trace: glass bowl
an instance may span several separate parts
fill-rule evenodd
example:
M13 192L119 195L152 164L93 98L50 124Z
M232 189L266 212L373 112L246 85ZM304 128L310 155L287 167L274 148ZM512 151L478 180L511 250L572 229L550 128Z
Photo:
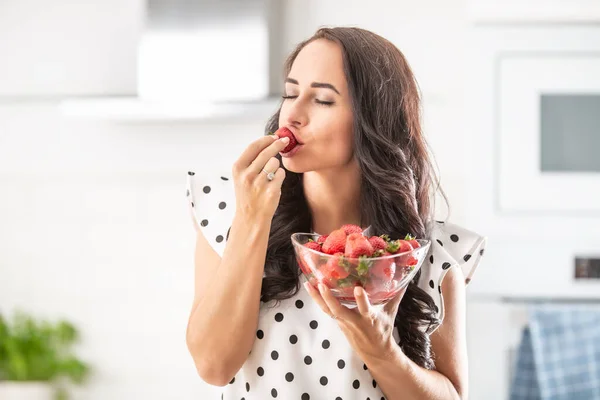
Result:
M316 241L320 235L308 233L294 233L291 237L292 242L299 267L310 284L318 290L318 284L323 283L341 303L350 308L356 307L356 300L354 294L354 286L363 286L372 305L382 305L388 302L407 286L421 267L431 244L430 240L417 240L421 247L409 251L385 256L368 258L364 257L354 258L323 253L305 246L310 240Z

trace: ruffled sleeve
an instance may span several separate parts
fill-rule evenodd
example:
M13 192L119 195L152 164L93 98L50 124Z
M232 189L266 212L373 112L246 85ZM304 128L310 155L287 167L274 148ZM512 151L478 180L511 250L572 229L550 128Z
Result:
M465 279L465 285L469 284L484 254L487 238L477 233L455 224L447 222L436 222L431 235L432 242L427 257L422 266L418 286L427 292L433 299L437 308L439 320L443 320L444 315L443 302L443 295L441 287L444 276L450 268L460 268Z
M215 251L222 257L228 238L235 211L235 194L233 182L229 176L216 172L206 173L189 171L187 177L187 186L186 195L187 199L192 221L196 229L201 231Z

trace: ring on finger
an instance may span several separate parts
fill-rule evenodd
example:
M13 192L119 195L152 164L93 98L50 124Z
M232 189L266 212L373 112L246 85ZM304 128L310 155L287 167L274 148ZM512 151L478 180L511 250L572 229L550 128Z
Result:
M264 168L261 170L267 174L267 178L270 182L271 181L275 178L275 173L266 171Z

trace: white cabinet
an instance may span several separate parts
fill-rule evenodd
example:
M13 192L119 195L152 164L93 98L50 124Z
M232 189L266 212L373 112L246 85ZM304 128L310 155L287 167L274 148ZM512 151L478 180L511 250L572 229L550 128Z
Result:
M474 400L509 400L510 386L517 347L519 343L522 330L527 322L527 315L525 307L520 305L504 303L499 301L469 300L467 311L467 334L469 361L470 398Z
M37 0L3 0L0 4L0 97L124 94L134 93L136 88L136 69L137 47L143 21L144 0L99 0L70 1L62 0L45 2Z

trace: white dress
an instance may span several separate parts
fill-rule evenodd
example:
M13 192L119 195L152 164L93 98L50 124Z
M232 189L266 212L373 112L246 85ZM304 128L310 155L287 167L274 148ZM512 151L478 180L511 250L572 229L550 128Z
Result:
M347 400L362 399L378 400L386 398L365 365L352 348L335 321L323 312L303 287L294 297L280 302L279 306L273 308L273 303L261 303L256 338L249 357L230 383L223 388L222 400L263 400L276 398L287 400ZM449 268L460 267L468 284L484 252L486 238L468 230L450 223L437 223L432 233L432 242L427 259L421 268L421 275L418 285L433 297L438 310L439 318L443 319L443 306L441 290L441 281ZM235 209L235 191L229 175L216 172L188 173L186 195L194 223L202 232L218 254L223 255ZM394 339L399 342L398 331L394 329ZM306 280L301 274L302 284Z

